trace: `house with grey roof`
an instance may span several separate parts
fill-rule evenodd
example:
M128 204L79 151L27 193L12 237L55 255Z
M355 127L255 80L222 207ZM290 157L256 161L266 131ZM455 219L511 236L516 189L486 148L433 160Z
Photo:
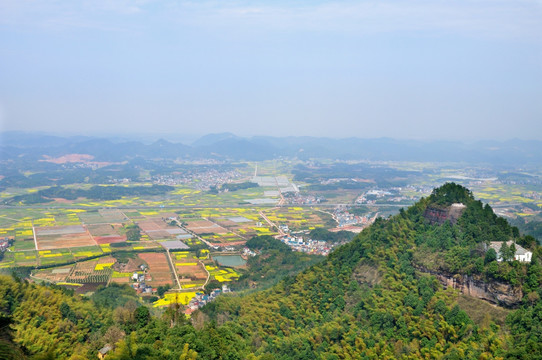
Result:
M515 243L515 242L511 240L506 242L507 246L515 245L516 251L514 256L514 260L521 262L531 262L532 256L532 252ZM503 243L499 241L490 242L489 248L493 248L497 254L497 261L501 262L502 258L500 254L500 250Z

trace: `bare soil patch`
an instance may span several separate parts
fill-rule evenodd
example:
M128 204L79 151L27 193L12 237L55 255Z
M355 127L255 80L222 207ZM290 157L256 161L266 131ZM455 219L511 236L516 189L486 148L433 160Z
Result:
M220 234L227 233L228 230L221 226L210 221L204 220L200 220L196 221L188 221L186 228L187 228L197 234L212 233Z
M72 233L53 235L39 235L39 231L37 237L38 250L43 250L56 249L78 247L89 246L93 246L97 244L92 238L88 232L80 233Z
M137 255L148 264L149 276L146 280L147 283L152 286L157 286L164 285L168 284L173 285L173 275L168 264L168 261L165 253L141 253Z
M109 236L104 236L94 237L94 241L95 240L97 244L106 244L122 242L128 241L127 240L126 236L122 235L107 235Z

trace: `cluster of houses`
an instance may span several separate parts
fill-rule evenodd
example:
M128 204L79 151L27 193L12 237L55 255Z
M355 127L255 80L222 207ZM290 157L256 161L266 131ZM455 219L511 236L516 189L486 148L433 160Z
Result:
M301 195L297 192L295 193L289 193L293 195L287 196L285 197L288 204L295 205L309 205L320 204L323 200L324 202L325 198L320 196L308 195Z
M355 202L358 204L367 204L371 205L376 203L376 199L379 199L384 197L394 195L390 192L385 190L374 189L366 192L362 194L357 198Z
M132 276L132 280L134 281L131 285L136 291L139 294L152 294L157 292L157 289L150 286L145 283L145 274L146 266L141 264L140 268L143 273L139 272L133 272Z
M214 250L219 250L223 252L237 252L237 250L236 248L232 246L228 246L222 247L216 245L212 245L211 248Z
M281 241L292 248L295 251L318 255L328 255L333 248L335 245L322 241L309 239L305 240L301 237L292 236L288 234L280 238Z
M208 303L216 299L220 294L224 293L228 293L232 292L226 284L222 284L222 289L217 288L211 291L212 292L208 295L202 292L197 292L195 296L190 301L185 312L185 314L189 315L196 310L202 307Z
M6 238L0 240L0 250L1 252L5 252L11 244L11 243L10 239L6 237Z
M338 210L337 210L334 215L337 222L338 222L338 226L339 228L351 225L357 224L361 224L366 225L366 224L370 223L370 217L368 216L359 216L351 214L347 211L343 210L344 211Z
M241 177L241 175L237 170L225 171L220 171L213 169L203 171L186 171L182 173L177 173L165 175L157 175L152 177L151 179L153 183L163 185L168 185L172 186L184 184L193 184L196 189L207 191L212 187L217 187L230 182Z
M253 257L257 255L256 252L253 251L247 247L244 247L243 250L242 256L245 257L249 257L247 256Z

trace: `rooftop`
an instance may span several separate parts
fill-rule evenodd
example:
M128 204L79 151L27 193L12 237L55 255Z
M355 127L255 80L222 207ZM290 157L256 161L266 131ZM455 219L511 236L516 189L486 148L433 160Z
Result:
M530 251L515 243L511 240L510 240L505 243L510 247L513 244L515 244L516 250L516 255L524 255ZM502 245L502 242L498 241L493 241L495 242L490 242L490 248L493 248L498 254L500 250Z

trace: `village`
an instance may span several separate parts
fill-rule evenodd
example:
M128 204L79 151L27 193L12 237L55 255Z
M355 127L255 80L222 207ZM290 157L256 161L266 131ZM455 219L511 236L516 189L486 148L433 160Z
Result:
M304 240L302 236L294 236L289 234L283 236L278 239L290 247L294 251L302 252L315 255L321 255L325 256L329 254L333 248L337 246L337 244L331 244L327 242L323 241L314 240L310 239Z
M189 302L185 310L185 314L188 316L198 309L213 301L222 294L231 293L232 291L226 284L222 284L222 288L216 288L211 291L208 295L200 291L196 292L195 296Z
M194 189L202 191L209 191L212 187L216 187L240 178L241 176L238 170L222 171L214 169L208 169L204 171L189 171L176 173L165 175L157 175L152 177L151 180L154 184L174 186L183 185L190 185L194 187Z

